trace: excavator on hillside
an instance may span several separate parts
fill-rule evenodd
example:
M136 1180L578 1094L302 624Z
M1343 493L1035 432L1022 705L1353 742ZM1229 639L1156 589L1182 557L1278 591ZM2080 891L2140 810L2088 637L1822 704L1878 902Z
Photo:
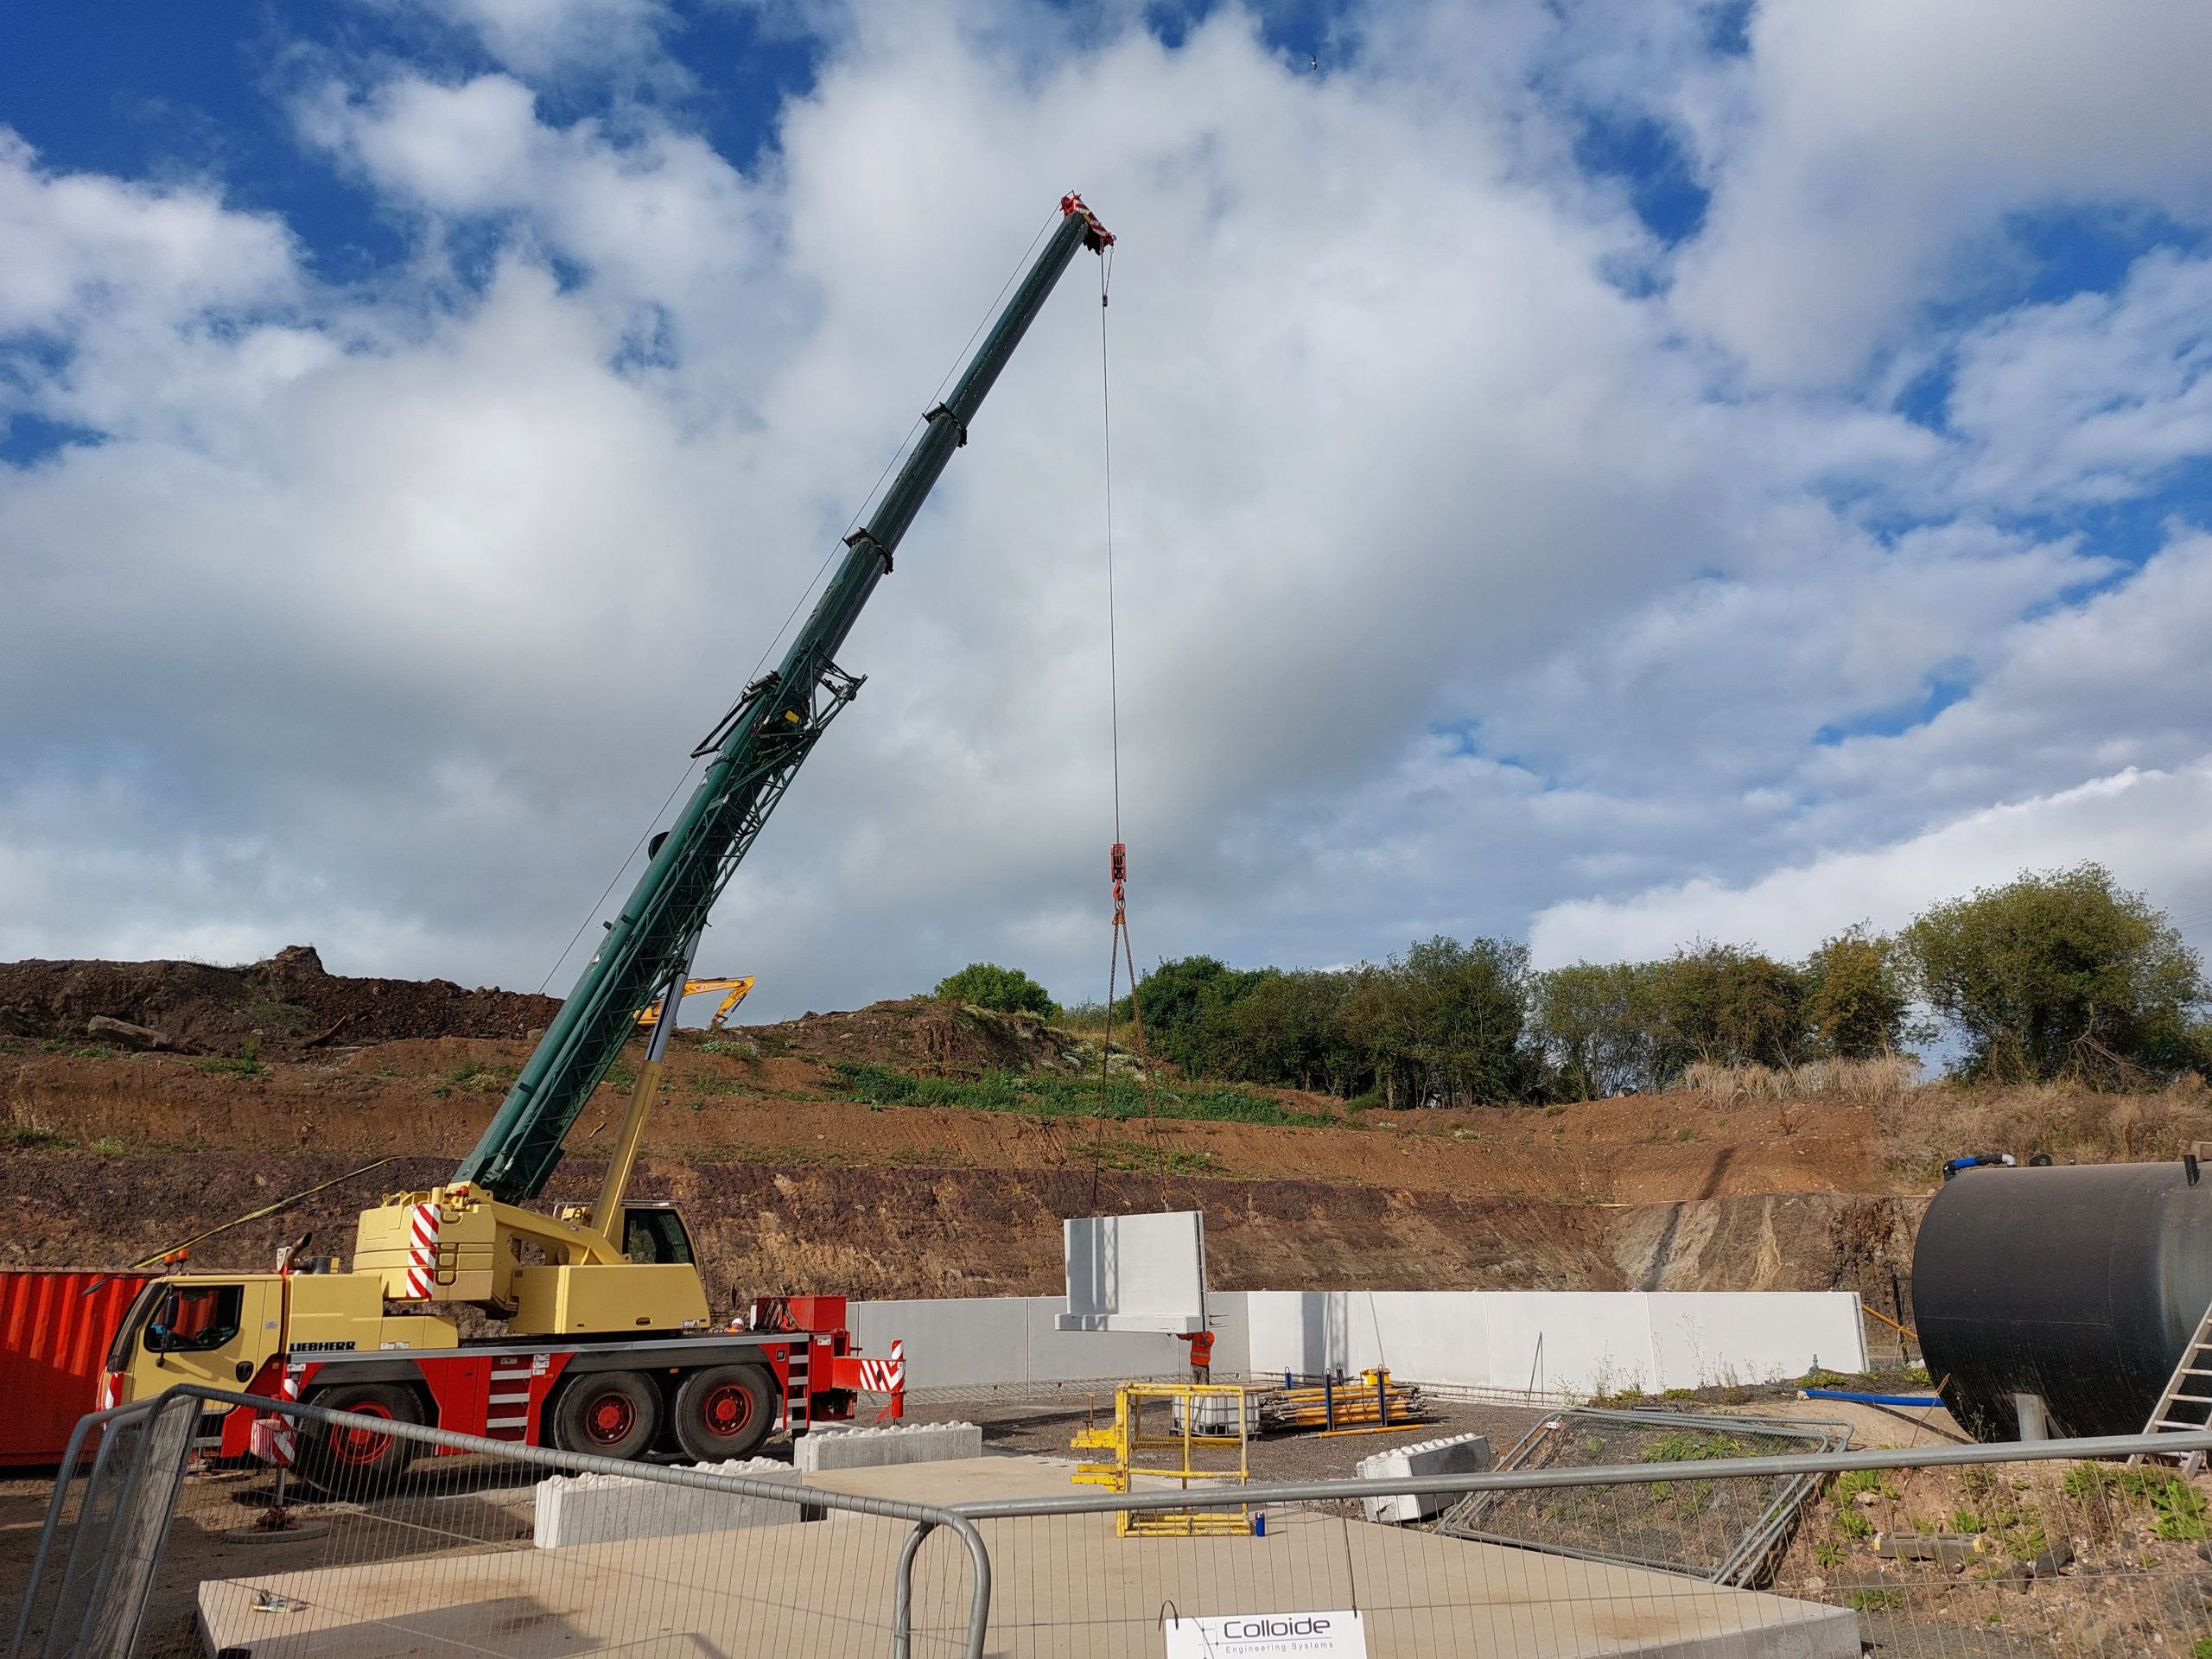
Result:
M685 980L681 994L683 998L718 990L725 994L707 1027L710 1033L721 1032L728 1019L754 988L754 976ZM649 1028L658 1023L660 1013L659 1002L649 1002L634 1015L636 1026Z
M847 1330L842 1296L760 1298L747 1329L715 1331L687 1224L673 1206L626 1196L696 948L711 909L822 734L864 683L836 663L839 650L997 378L1079 248L1102 253L1114 238L1074 194L949 395L925 413L922 432L776 669L753 682L694 753L704 772L675 821L653 840L644 872L472 1152L443 1185L393 1194L360 1214L350 1271L324 1258L285 1261L274 1274L176 1274L150 1281L117 1332L108 1357L103 1404L116 1405L188 1382L300 1400L352 1413L626 1459L669 1446L702 1461L747 1456L772 1431L851 1417L860 1392L889 1395L886 1416L901 1412L905 1376L898 1343L887 1358L860 1355ZM563 1141L638 1027L639 1009L653 1010L645 1054L594 1203L532 1209L561 1160ZM321 1479L386 1478L403 1465L412 1444L372 1431L312 1428L299 1452ZM218 1442L225 1456L248 1451L254 1413L226 1413ZM463 1337L460 1309L483 1314L491 1333Z

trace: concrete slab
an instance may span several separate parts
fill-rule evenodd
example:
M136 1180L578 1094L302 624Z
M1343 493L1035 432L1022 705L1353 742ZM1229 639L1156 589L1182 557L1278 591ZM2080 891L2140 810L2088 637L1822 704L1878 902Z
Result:
M1362 1608L1373 1659L1463 1654L1517 1659L1857 1659L1857 1617L1844 1609L1697 1584L1682 1579L1301 1512L1273 1516L1265 1538L1117 1539L1111 1514L980 1523L995 1562L990 1654L1093 1659L1157 1659L1163 1605L1189 1615ZM585 1654L880 1656L889 1644L893 1565L909 1530L900 1522L855 1516L837 1526L781 1527L668 1540L416 1558L206 1583L200 1589L200 1626L211 1654L225 1647L339 1659L424 1655L541 1659ZM955 1652L968 1601L968 1560L957 1540L940 1531L923 1546L917 1566L915 1653Z
M942 1506L1002 1501L1033 1497L1062 1497L1080 1491L1071 1483L1074 1460L1022 1456L989 1456L926 1463L828 1470L806 1474L803 1484L810 1488ZM829 1510L830 1519L845 1512Z

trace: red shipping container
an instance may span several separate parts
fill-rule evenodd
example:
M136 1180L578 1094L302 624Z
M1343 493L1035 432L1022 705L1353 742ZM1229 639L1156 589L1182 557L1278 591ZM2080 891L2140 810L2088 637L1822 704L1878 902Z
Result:
M58 1270L0 1270L0 1398L9 1404L0 1414L0 1466L53 1465L60 1461L72 1430L80 1416L98 1408L105 1353L118 1327L149 1274Z

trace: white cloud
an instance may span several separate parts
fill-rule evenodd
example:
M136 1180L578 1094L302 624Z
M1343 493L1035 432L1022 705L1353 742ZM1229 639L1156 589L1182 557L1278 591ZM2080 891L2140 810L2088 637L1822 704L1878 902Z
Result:
M556 78L571 73L600 76L645 73L662 82L673 78L658 49L663 36L677 22L666 0L368 0L369 3L397 14L420 13L469 32L497 60L514 72L535 78Z
M2108 200L2146 205L2201 226L2212 212L2212 105L2199 95L2199 69L2212 55L2212 11L2193 0L2132 0L2090 8L2066 0L1881 0L1847 6L1823 0L1767 0L1751 14L1750 49L1702 142L1713 193L1706 232L1681 260L1675 300L1685 320L1732 348L1758 381L1820 384L1855 374L1872 349L1909 338L1921 302L1976 285L1975 264L1987 260L2008 215Z
M2024 511L2065 500L2110 501L2139 496L2168 466L2212 453L2212 263L2154 251L2136 263L2122 289L2112 294L2081 294L2060 303L2021 308L1974 330L1961 343L1948 408L1951 423L1967 441L1968 453L1956 488L1965 498Z
M213 308L236 308L279 301L289 296L295 277L287 233L273 219L226 211L211 194L187 188L163 190L91 175L54 175L38 168L32 149L12 132L0 128L0 234L10 251L0 269L0 334L70 334L98 320L113 326L170 326Z
M1548 907L1535 917L1529 936L1537 965L1660 957L1697 938L1755 946L1785 957L1802 957L1826 938L1863 920L1885 931L1901 926L1934 900L2003 883L2024 869L2054 869L2091 860L2107 866L2123 886L2148 891L2172 913L2193 923L2199 939L2212 933L2212 754L2172 772L2123 772L2059 791L1978 810L1891 845L1861 852L1830 852L1740 885L1702 877L1612 901L1573 900Z
M1723 212L1681 302L1618 279L1664 263L1618 194L1573 175L1574 111L1541 68L1592 37L1537 8L1361 20L1370 48L1314 75L1226 11L1172 50L1133 26L1078 37L1049 10L943 3L855 10L761 162L734 165L652 93L651 8L473 12L503 70L338 61L292 111L307 143L410 236L408 260L355 289L302 277L283 226L197 190L53 176L19 147L0 155L0 195L35 248L0 302L67 346L15 358L20 397L104 436L0 476L0 952L256 952L311 936L334 965L533 985L755 659L1060 193L1080 186L1119 234L1112 321L1125 801L1141 950L1341 962L1433 931L1516 931L1527 916L1687 916L1667 895L1701 872L1724 898L1785 871L1948 836L1929 880L2023 844L1992 802L2067 799L2090 779L2182 777L2212 745L2190 647L2212 614L2212 554L2188 531L2132 576L2092 541L1990 528L2001 508L2134 486L2198 448L2191 262L2149 261L2113 300L2018 312L1961 340L1953 431L1919 429L1855 393L1737 392L1727 363L1791 310L1825 340L1864 302L1793 289L1811 230L1771 169L1825 151L1759 100L1809 74L1800 14L1758 23L1748 66L1712 60L1697 7L1651 11L1615 62L1580 60L1580 97L1646 95L1694 122ZM1035 326L849 647L868 679L724 903L710 965L762 972L766 1014L913 989L972 956L1013 956L1071 997L1098 990L1109 820L1096 271L1087 255ZM624 27L645 67L593 118L550 92L594 29ZM1978 180L1987 157L1918 110L1930 170ZM1911 298L1845 259L1836 281L1882 291L1869 340L1904 317ZM1844 488L1920 505L1916 526L1870 530ZM1910 721L1940 683L1967 695L1896 736L1818 737ZM1750 297L1700 322L1728 283Z

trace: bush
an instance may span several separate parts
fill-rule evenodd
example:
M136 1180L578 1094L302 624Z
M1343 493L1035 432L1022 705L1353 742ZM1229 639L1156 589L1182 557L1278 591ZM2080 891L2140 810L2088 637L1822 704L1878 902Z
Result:
M1817 1049L1824 1057L1847 1060L1870 1060L1894 1056L1915 1033L1908 1027L1912 989L1897 942L1859 925L1823 943L1804 963L1804 1015Z
M1963 1038L1966 1053L1960 1073L1969 1079L2011 1083L2072 1078L2108 1086L2205 1067L2202 1033L2194 1017L2207 998L2201 963L2165 917L2140 894L2118 889L2102 867L2086 862L2069 870L2024 874L2009 884L1936 906L1914 920L1900 940L1924 1001Z
M1024 972L988 963L974 963L939 982L931 994L938 999L957 1001L1000 1013L1027 1013L1047 1019L1055 1018L1059 1009L1045 988Z

